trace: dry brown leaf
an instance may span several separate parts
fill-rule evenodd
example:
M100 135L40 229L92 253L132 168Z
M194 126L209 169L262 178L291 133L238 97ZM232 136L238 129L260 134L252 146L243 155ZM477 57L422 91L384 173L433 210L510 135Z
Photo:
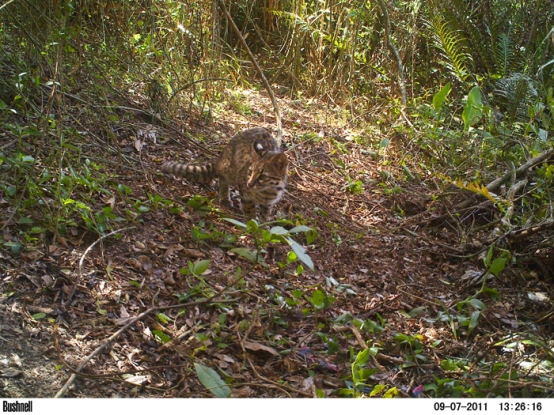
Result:
M243 344L244 347L252 351L261 351L259 350L265 351L275 356L280 356L280 355L277 351L270 347L265 345L248 341L244 341Z
M183 251L183 255L190 258L202 258L206 256L206 254L199 250L195 249L184 249Z

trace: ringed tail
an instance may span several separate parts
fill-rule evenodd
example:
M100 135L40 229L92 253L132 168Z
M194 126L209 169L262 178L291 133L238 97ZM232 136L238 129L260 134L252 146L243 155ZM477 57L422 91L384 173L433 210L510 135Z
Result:
M216 178L215 163L210 163L203 165L184 164L175 162L167 162L162 165L161 170L165 173L172 174L179 177L187 178L199 183L209 184Z

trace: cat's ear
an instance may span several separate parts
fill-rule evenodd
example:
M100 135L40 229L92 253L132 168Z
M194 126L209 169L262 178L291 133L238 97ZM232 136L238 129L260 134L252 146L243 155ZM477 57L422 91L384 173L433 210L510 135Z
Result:
M267 152L268 150L264 144L265 144L265 141L263 140L255 140L254 144L253 144L255 152L260 156L264 156Z

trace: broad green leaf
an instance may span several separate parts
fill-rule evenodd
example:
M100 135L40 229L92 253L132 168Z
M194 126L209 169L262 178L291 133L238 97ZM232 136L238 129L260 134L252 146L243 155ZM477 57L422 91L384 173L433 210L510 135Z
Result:
M284 228L280 226L276 226L271 228L270 233L274 235L286 235L290 232Z
M390 139L386 138L385 138L383 139L382 139L379 145L379 149L382 149L388 147L390 143Z
M196 275L200 275L204 273L208 268L210 264L211 261L209 260L201 260L194 264L193 273Z
M43 318L47 315L46 314L42 312L40 312L32 315L33 319L38 320L42 319Z
M218 398L228 398L231 394L231 390L228 385L224 382L216 371L210 368L200 364L196 363L194 365L198 377L203 386L205 387Z
M258 223L253 219L250 219L247 223L247 231L251 233L253 233L257 231L259 227Z
M504 270L506 263L508 258L504 257L500 257L495 259L492 263L490 267L489 272L496 276L498 276L499 273Z
M307 226L303 225L298 225L300 226L297 226L288 231L288 232L292 234L302 232L308 232L313 230L313 229Z
M286 238L287 241L296 255L297 255L298 259L306 265L310 270L314 271L314 265L312 259L305 253L305 249L295 241L294 240L290 238Z
M228 251L236 253L241 256L246 258L252 262L255 263L257 258L257 251L255 250L251 251L245 248L235 248Z
M240 227L245 229L247 226L246 224L237 220L230 218L223 218L223 220L225 220L235 225L236 226Z
M355 361L353 365L360 366L361 366L365 365L368 361L370 356L370 352L368 348L367 348L357 353Z
M311 245L314 241L317 238L318 234L316 230L311 230L306 233L306 239L307 245Z
M464 131L468 131L470 127L476 123L480 118L482 114L482 110L483 106L481 100L481 92L478 86L474 86L468 95L467 101L464 110L462 114L462 118L464 122Z
M485 308L485 304L480 300L476 298L474 298L472 299L467 301L467 303L477 310L482 310Z
M287 255L287 260L290 264L291 263L297 260L298 257L297 256L293 251L289 251Z
M311 298L311 302L314 307L319 310L323 309L327 306L329 305L329 300L327 295L324 291L317 289L319 290L314 291L314 293Z
M449 82L440 89L433 97L433 106L437 115L439 114L443 104L451 90L451 86L450 82Z
M383 384L379 384L377 385L376 385L372 391L371 391L369 396L372 397L377 395L381 393L386 387L387 386Z
M397 388L396 387L392 387L382 396L385 398L394 398L399 395L399 392Z

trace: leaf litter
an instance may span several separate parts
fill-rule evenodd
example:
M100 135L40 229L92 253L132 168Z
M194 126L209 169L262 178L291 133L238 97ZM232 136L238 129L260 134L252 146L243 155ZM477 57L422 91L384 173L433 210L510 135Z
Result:
M283 97L284 114L293 113L301 122L285 126L288 154L292 164L286 197L278 206L281 215L292 221L292 226L306 226L317 230L317 238L309 244L302 233L293 235L294 243L269 245L261 254L263 262L256 265L230 251L234 248L252 249L255 241L221 216L235 213L219 209L211 189L160 175L161 160L188 157L201 161L204 155L186 140L164 140L174 132L146 125L141 130L149 142L132 142L142 159L126 158L124 163L114 154L109 174L128 187L133 198L149 208L139 210L134 228L102 241L84 257L84 271L76 287L79 260L97 236L80 228L73 228L69 237L11 255L2 252L0 343L0 392L7 397L51 397L58 393L77 366L111 335L151 307L174 307L180 302L192 305L164 310L161 318L152 313L135 322L86 365L64 396L73 397L224 397L283 397L336 396L350 385L355 355L365 348L371 349L366 366L376 371L365 381L374 387L365 392L383 396L418 396L430 393L422 385L434 385L437 378L463 378L471 364L466 356L502 363L512 360L509 332L523 322L541 321L548 307L545 296L553 291L551 284L513 270L485 282L502 296L501 302L485 296L486 307L469 333L463 319L453 320L458 305L478 290L480 263L469 257L462 259L447 248L459 239L436 210L425 183L394 183L395 167L385 167L366 147L375 142L380 154L384 137L378 136L363 146L350 139L353 133L337 126L331 134L308 113L288 105ZM220 147L233 132L223 121L213 126L183 125L192 135L212 136ZM234 131L256 125L271 128L262 117L242 119L234 114ZM299 261L286 262L291 245L297 255L309 255L314 271L297 269ZM132 206L128 199L114 198L109 203L120 216ZM519 342L519 353L538 351L530 341ZM252 107L265 105L255 113L269 113L266 101L253 98ZM18 225L4 228L5 240L13 240ZM211 303L194 303L215 293L222 294ZM68 307L60 307L75 286L75 295ZM318 138L302 141L311 131L320 131ZM164 202L152 203L148 197L158 193ZM465 302L470 317L477 302ZM473 363L472 374L479 375L478 365ZM138 172L145 166L148 178Z

